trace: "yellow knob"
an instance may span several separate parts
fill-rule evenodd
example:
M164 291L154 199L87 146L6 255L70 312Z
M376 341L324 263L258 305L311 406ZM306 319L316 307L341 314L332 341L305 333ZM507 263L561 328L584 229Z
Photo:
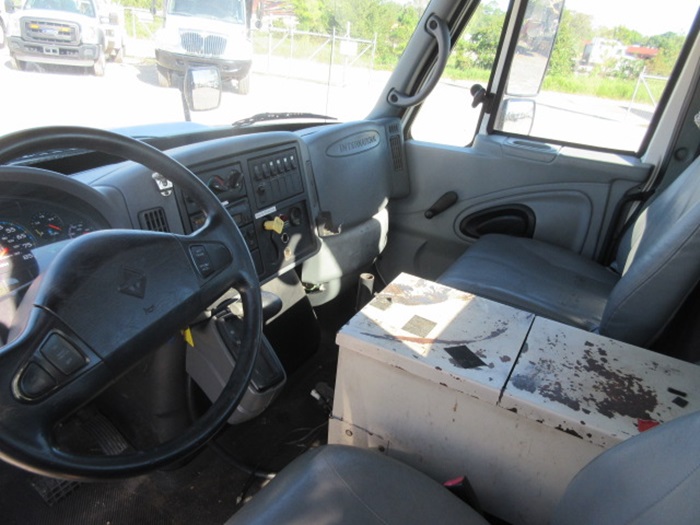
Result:
M285 226L285 222L278 216L273 219L274 220L268 221L263 222L263 228L268 231L273 231L280 235L283 231Z

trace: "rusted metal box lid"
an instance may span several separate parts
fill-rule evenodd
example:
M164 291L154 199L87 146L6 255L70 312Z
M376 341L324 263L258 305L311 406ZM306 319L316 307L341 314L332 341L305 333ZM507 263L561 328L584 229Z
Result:
M337 337L337 343L342 347L358 352L422 378L495 404L499 397L526 337L535 315L407 274L401 274L343 327Z
M606 448L649 428L700 408L700 366L538 317L534 323L500 402L501 406Z

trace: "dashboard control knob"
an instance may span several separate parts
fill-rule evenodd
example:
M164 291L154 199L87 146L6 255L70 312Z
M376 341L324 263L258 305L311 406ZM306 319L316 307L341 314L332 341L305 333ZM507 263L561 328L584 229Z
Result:
M227 190L228 188L226 181L222 177L218 176L214 176L207 181L207 186L215 193L221 193Z
M243 176L242 172L238 169L234 168L231 172L228 179L228 188L235 190L240 189L243 183Z
M290 210L289 217L290 222L293 226L297 226L301 225L303 219L303 215L301 209L295 206Z

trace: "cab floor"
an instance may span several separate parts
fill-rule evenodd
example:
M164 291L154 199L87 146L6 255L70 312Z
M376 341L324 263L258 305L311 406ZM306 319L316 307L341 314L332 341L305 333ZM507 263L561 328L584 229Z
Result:
M216 439L219 451L207 446L182 467L121 481L82 483L77 486L61 486L0 461L0 521L5 525L49 524L54 525L72 524L133 525L223 524L235 512L239 501L244 501L262 487L266 481L234 466L230 458L252 469L277 471L306 450L326 442L329 407L313 398L309 393L320 383L333 386L337 356L332 334L322 337L321 350L289 379L281 396L259 417L249 422L225 429ZM51 490L70 492L50 506L40 494L42 487L45 495L47 485ZM221 449L228 453L222 456Z

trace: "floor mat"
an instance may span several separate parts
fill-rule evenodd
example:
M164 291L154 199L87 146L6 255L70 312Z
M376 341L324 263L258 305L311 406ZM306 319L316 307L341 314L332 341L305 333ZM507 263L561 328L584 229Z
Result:
M4 463L0 463L0 514L4 525L51 524L97 524L123 525L132 524L165 525L222 523L232 515L236 506L235 496L237 487L242 487L248 476L232 469L220 461L212 450L205 449L200 455L178 471L154 473L150 475L116 482L83 483L71 493L50 507L31 485L37 479L32 475Z

